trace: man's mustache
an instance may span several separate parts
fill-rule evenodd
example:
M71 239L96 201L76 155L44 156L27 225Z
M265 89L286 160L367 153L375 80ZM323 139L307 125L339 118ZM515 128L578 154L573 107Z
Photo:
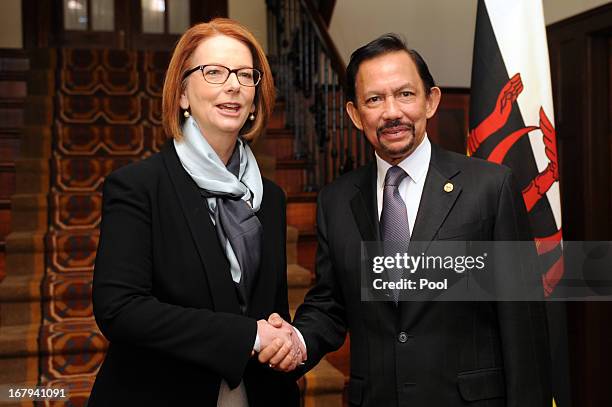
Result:
M411 123L407 123L403 122L399 119L394 120L386 121L382 126L377 129L377 133L379 134L385 130L388 129L396 128L401 127L409 131L414 132L414 125Z

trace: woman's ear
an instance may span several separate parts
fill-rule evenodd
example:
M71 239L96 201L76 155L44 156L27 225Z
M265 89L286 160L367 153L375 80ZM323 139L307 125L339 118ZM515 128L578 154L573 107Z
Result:
M187 88L186 86L182 86L181 94L179 103L181 108L184 110L188 110L190 105L189 100L187 94ZM185 82L183 82L183 85L185 85Z

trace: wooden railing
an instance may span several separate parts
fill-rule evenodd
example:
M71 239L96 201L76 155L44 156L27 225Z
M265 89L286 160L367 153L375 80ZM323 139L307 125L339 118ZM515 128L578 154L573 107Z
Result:
M286 127L294 132L294 158L307 161L305 192L315 191L338 176L368 161L373 157L371 148L359 131L354 127L345 110L346 99L344 90L346 82L345 65L329 34L325 23L311 0L268 0L268 54L271 62L280 99L284 100Z

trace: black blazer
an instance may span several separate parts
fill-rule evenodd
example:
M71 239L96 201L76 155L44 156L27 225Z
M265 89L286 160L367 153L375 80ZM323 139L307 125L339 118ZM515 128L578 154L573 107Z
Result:
M206 203L194 182L182 167L172 142L168 142L159 154L117 170L106 178L103 194L103 214L93 282L93 308L98 326L110 343L106 358L99 371L89 401L89 406L133 406L216 405L221 378L234 388L244 379L250 406L297 405L299 400L296 383L258 362L251 354L257 331L256 321L276 312L289 319L287 290L285 241L286 237L285 200L282 189L264 178L264 198L257 215L263 227L262 261L247 315L242 316L227 260L207 210Z
M315 365L323 355L340 347L348 330L351 335L351 372L348 395L350 406L551 406L547 325L543 303L431 302L400 302L398 308L391 302L362 302L360 296L360 241L374 241L379 238L376 199L376 162L341 177L321 191L318 201L317 229L318 241L316 272L317 281L297 311L294 322L305 338L308 355L305 371ZM412 241L427 241L447 239L470 240L532 240L522 197L515 186L508 168L446 151L432 144L432 156L412 236ZM445 192L443 186L450 181L454 187L453 192Z

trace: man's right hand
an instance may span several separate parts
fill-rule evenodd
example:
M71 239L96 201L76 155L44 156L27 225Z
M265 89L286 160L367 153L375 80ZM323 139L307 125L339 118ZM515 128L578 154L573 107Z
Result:
M297 333L291 325L285 321L276 313L272 313L268 319L268 323L275 328L280 329L290 334L291 342L292 340L290 352L286 352L285 343L281 346L279 342L273 343L266 347L262 344L259 360L263 363L268 363L276 370L287 372L294 370L297 366L305 361L307 357L306 353L306 349L304 344Z
M292 371L302 361L300 350L296 345L293 337L297 336L290 325L282 326L282 323L277 323L278 326L274 326L264 319L257 321L257 333L259 337L261 350L258 356L258 360L262 363L268 363L271 368L282 371Z

